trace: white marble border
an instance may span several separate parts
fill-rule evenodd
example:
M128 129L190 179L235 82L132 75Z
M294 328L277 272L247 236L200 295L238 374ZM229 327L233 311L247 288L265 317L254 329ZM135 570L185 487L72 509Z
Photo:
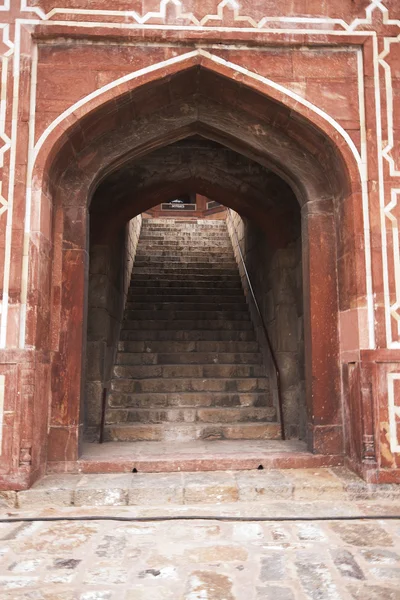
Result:
M40 19L47 21L58 15L105 17L120 17L125 20L129 19L139 25L146 25L153 26L152 20L165 20L167 16L167 9L168 5L174 6L176 11L176 19L186 20L197 28L203 28L211 22L224 22L224 9L229 9L233 14L233 21L239 24L245 24L246 29L268 30L270 25L283 23L288 31L297 33L299 25L305 27L307 32L314 32L318 28L324 31L337 27L346 32L352 33L361 26L372 24L373 14L376 9L381 10L385 24L392 24L387 10L380 0L372 0L370 5L365 10L365 18L357 18L349 23L343 19L327 17L313 17L265 16L257 21L252 16L241 14L240 2L236 0L222 0L217 6L217 12L213 14L207 14L199 19L192 13L184 11L184 0L160 0L159 10L145 13L141 15L135 11L124 10L76 9L57 7L53 8L47 13L40 8L28 5L29 0L21 0L20 7L21 13L28 12L36 14ZM231 30L243 30L240 25Z
M9 24L0 24L0 29L2 29L2 39L4 44L9 48L1 57L0 117L0 139L4 142L0 150L0 167L3 167L6 153L10 153L9 170L9 184L7 193L3 188L3 182L0 180L0 220L6 218L5 235L4 264L3 285L3 295L0 305L0 348L4 348L6 344L9 292L9 285L11 262L11 248L13 208L14 177L15 167L13 167L15 159L15 141L16 127L14 107L12 109L12 123L11 138L6 134L6 120L7 112L10 108L9 104L14 104L14 99L10 102L8 98L9 74L9 67L10 59L17 50L10 38L10 28Z
M399 398L397 398L397 402L396 404L395 389L395 382L400 380L400 373L388 373L387 376L388 396L389 414L390 442L390 449L393 454L400 453L400 440L398 440L397 431L396 421L396 417L400 418L400 407Z

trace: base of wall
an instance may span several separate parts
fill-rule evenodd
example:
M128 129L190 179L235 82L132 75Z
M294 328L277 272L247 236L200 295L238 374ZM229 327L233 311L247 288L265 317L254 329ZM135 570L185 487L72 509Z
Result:
M400 484L400 469L380 469L376 463L371 462L367 462L360 464L345 458L344 463L346 467L354 472L368 483L379 484Z

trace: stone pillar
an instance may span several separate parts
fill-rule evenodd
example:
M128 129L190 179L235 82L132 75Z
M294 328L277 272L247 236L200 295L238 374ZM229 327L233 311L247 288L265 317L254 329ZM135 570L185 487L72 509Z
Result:
M56 237L56 252L61 250L61 270L60 289L54 291L53 295L59 294L60 300L57 350L54 354L52 365L52 404L48 448L48 460L53 461L61 461L66 462L76 460L79 454L78 445L82 427L83 405L83 384L85 377L86 309L88 255L86 250L88 217L86 208L66 207L58 211L57 220L62 226L62 235Z
M335 227L331 201L308 202L302 209L303 270L305 345L306 392L308 416L308 445L311 452L326 454L343 454L342 412L341 407L338 322L338 304Z

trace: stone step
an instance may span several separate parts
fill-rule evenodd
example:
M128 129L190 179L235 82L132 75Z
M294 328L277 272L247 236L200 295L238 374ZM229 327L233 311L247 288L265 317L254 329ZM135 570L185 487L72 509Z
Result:
M280 425L277 423L231 423L195 424L164 423L160 424L149 424L109 425L105 427L105 439L108 441L121 441L125 442L142 441L167 441L175 443L196 440L257 440L280 439Z
M187 235L227 235L227 227L206 227L197 225L197 226L191 228L178 226L174 227L148 227L144 226L141 231L145 234L150 235L158 234L169 235L171 236L174 235L182 236Z
M142 230L143 233L149 235L161 234L170 235L180 235L178 236L192 235L204 236L211 235L227 235L228 233L227 228L219 227L204 227L198 225L191 227L183 227L179 226L173 227L143 227Z
M159 269L157 270L146 270L146 272L138 271L133 271L131 283L134 285L141 281L150 282L155 280L160 283L170 284L176 282L181 282L190 283L191 287L196 288L201 284L208 283L208 285L213 285L217 283L221 286L226 283L233 283L240 286L241 279L237 271L230 274L226 272L218 274L214 274L208 270L201 273L190 272L191 270L186 271L182 269L178 269L174 272L168 273Z
M120 392L131 394L136 393L170 393L181 392L185 393L192 392L258 393L268 391L269 387L269 383L267 377L226 378L186 378L182 377L174 378L160 378L136 380L132 379L114 378L111 382L111 391Z
M227 310L223 311L217 311L215 307L208 310L167 310L135 310L125 309L124 318L126 321L133 320L167 320L165 321L188 320L198 321L207 320L213 320L217 321L221 320L232 321L246 321L250 320L249 312L245 310L239 311L231 311Z
M192 279L199 278L210 278L213 280L222 277L223 281L226 278L239 277L236 265L229 269L228 268L208 267L195 268L191 266L176 265L169 268L162 264L158 264L153 266L135 266L132 277L137 278L139 274L150 274L155 275L161 278L170 279L175 279L177 275L181 275L186 276L190 275Z
M233 251L231 243L227 243L223 245L198 242L194 243L188 241L176 242L166 242L162 243L159 241L145 241L143 242L139 242L138 249L139 253L148 255L152 253L157 254L163 253L174 256L179 255L185 256L188 255L195 255L195 253L200 253L204 256L215 256L220 253L223 256L233 256Z
M217 234L205 236L201 235L190 235L190 234L182 236L171 234L170 236L159 234L160 235L143 233L141 234L139 243L143 246L149 245L166 247L167 246L173 247L180 246L185 247L189 246L212 247L218 247L231 248L231 242L229 237L223 235Z
M214 280L212 277L204 278L204 280L196 279L189 279L182 275L173 279L167 278L163 278L156 276L150 277L147 275L139 275L138 277L134 277L131 283L131 288L130 292L135 288L143 294L145 290L149 290L149 294L153 293L148 289L155 288L173 290L174 295L177 289L188 289L190 294L196 294L200 289L202 294L204 288L213 289L214 293L218 290L224 290L231 288L238 290L243 294L240 277L225 279L216 276Z
M320 459L309 454L301 442L260 441L246 444L237 451L237 442L217 441L211 446L215 449L212 454L207 451L208 442L189 443L183 446L183 456L171 453L171 457L165 457L165 443L152 443L154 460L150 461L146 453L149 444L133 445L131 454L123 460L118 453L112 455L113 471L106 473L49 474L35 482L30 489L16 492L16 503L9 507L26 511L58 509L57 514L64 514L75 507L85 507L83 514L88 514L88 507L95 507L95 511L114 506L125 514L124 506L131 506L135 516L162 516L201 515L210 519L214 516L251 517L258 516L303 518L352 516L361 519L366 516L381 514L384 506L386 514L399 514L400 486L395 484L378 485L367 483L345 467L303 468ZM309 538L321 533L314 523L290 524L268 524L262 535L258 525L235 523L241 541L250 533L251 546L271 548L271 539L280 538L289 540L295 535L294 549L315 546L316 542ZM376 593L358 598L389 600L397 595L390 592L395 587L376 588ZM223 556L232 546L220 546L218 540L214 544L206 538L206 556L210 555L210 548ZM203 541L205 529L207 536L220 535L218 526L195 525ZM295 597L284 587L271 586L277 600L282 600ZM387 558L396 560L396 554L378 550L373 553L381 560ZM321 594L313 595L321 600L344 597L334 591L330 596ZM354 523L346 524L351 539L359 543L354 531ZM274 542L280 552L286 552L290 542ZM164 471L170 464L175 472L146 472L150 462L152 470ZM86 460L79 467L93 467L93 461ZM86 456L91 456L90 444L85 444ZM111 453L110 445L101 447L105 453ZM67 598L62 591L54 596ZM361 546L363 555L371 551ZM281 470L273 466L277 462L282 465ZM171 523L172 531L180 525ZM265 465L263 471L256 468L261 464ZM215 470L215 453L219 470ZM173 539L180 536L178 528ZM331 527L328 532L328 540L332 535ZM152 536L141 535L148 541ZM148 525L142 524L144 534ZM209 596L209 600L216 600L216 596ZM36 596L27 592L27 598ZM278 569L278 578L283 577Z
M182 230L194 228L199 229L226 229L226 222L222 219L195 219L176 220L172 218L161 218L159 219L143 220L143 228L147 227L153 229L163 228L168 229L177 229Z
M112 408L132 408L165 407L207 407L211 406L218 407L258 407L269 406L271 402L270 392L228 393L210 392L152 393L136 393L132 394L114 391L109 393L108 398L108 405Z
M119 409L108 409L106 413L106 425L143 423L146 424L175 423L246 423L251 422L258 423L271 422L276 421L276 411L275 407L238 407L234 408L226 407L202 407L198 408L159 408Z
M126 304L126 310L131 311L146 311L150 313L153 313L157 311L178 311L181 313L185 312L198 311L227 311L244 312L248 311L248 306L243 298L241 302L216 302L218 301L201 302L195 301L190 303L187 298L183 297L182 301L167 302L169 301L160 302L159 299L154 301L148 300L149 301L134 302L128 301Z
M150 341L146 342L142 341L119 341L118 348L119 352L156 353L189 353L206 352L229 353L259 353L259 347L257 342L233 341L226 342L222 341Z
M203 238L209 236L228 236L228 232L227 228L203 227L197 226L190 228L178 227L166 228L146 227L146 226L141 229L141 233L148 236L159 235L175 237L196 236Z
M237 302L243 300L244 296L242 286L237 286L230 288L226 287L217 294L216 287L202 287L200 290L176 287L173 289L162 287L154 287L149 286L144 289L139 286L131 285L128 294L128 300L137 301L148 301L149 305L153 299L158 298L154 301L177 301L196 302L200 301L212 302L217 301L222 302Z
M211 331L227 330L231 331L252 330L253 326L250 320L242 320L232 321L209 319L198 320L188 319L189 320L182 319L169 321L161 320L152 320L124 320L122 324L122 331L129 330L145 330L149 331L158 330L179 330L188 331L200 329L201 330L213 330Z
M150 246L146 247L139 245L137 249L136 257L141 259L149 257L156 259L158 258L163 259L167 257L181 259L189 258L191 259L198 258L201 260L206 260L209 258L216 260L220 258L224 260L230 260L234 256L232 248L226 248L226 249L219 247L218 249L208 248L201 249L199 248L191 248L189 251L187 247L182 248L182 252L177 253L174 251L166 249L162 247L156 248Z
M140 365L119 364L114 365L113 372L114 377L119 378L145 379L150 378L228 378L261 377L265 374L264 367L258 364L254 365L233 364L178 364L156 365Z
M173 226L161 226L143 224L142 231L147 234L161 233L182 235L189 234L199 235L200 234L206 235L219 234L223 235L228 233L228 231L225 222L222 226L214 225L210 226L199 224L192 224L181 222L183 223L177 223Z
M214 253L219 252L234 256L231 240L219 235L212 238L198 237L185 237L175 236L171 237L159 236L149 236L145 238L140 238L138 248L139 252L150 251L160 252L169 251L172 255L185 257L195 252L204 251L207 255L207 251Z
M204 272L209 270L213 271L217 271L223 270L228 272L237 269L237 265L235 261L230 258L228 259L216 258L212 260L206 260L201 258L181 260L177 256L177 260L172 260L173 257L166 256L164 257L158 257L154 259L147 258L138 260L136 257L135 264L135 269L157 268L161 267L164 272L173 272L177 269L193 269L197 272L199 269Z
M202 329L194 330L178 330L166 329L149 331L134 329L126 329L121 331L120 338L121 341L143 341L147 343L154 341L187 341L191 342L196 341L206 341L217 342L221 341L228 342L238 342L240 341L251 342L255 341L255 335L254 330L207 330Z
M208 227L206 226L196 225L191 227L178 225L172 227L158 226L153 226L149 227L145 225L142 228L142 232L148 234L156 234L161 233L167 235L177 234L178 235L185 235L190 234L197 235L201 234L206 235L215 235L219 234L223 235L227 233L226 225L221 227L215 226Z
M155 253L166 252L174 256L187 256L193 254L191 253L203 252L207 255L215 256L217 252L220 253L224 256L234 257L231 242L227 243L222 243L186 240L187 241L180 241L170 242L166 241L162 242L158 240L153 240L149 241L139 242L138 251L142 253L155 252Z
M143 365L180 364L186 365L191 364L262 364L261 352L251 353L215 353L195 352L167 353L129 352L125 351L117 353L116 364L121 365Z
M135 260L135 266L156 265L161 264L165 267L170 268L178 266L192 266L198 268L206 268L213 267L216 265L226 266L228 268L237 268L237 264L233 257L226 255L222 256L217 254L214 256L206 256L200 257L189 254L183 255L174 255L170 253L168 256L162 256L136 255Z

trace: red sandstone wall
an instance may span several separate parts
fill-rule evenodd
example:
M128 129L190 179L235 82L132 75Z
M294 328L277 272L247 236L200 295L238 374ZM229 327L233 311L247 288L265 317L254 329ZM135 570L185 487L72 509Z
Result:
M63 379L63 371L50 369L51 356L61 348L59 321L66 318L61 302L84 302L84 279L62 279L60 254L53 250L53 241L66 233L53 209L51 196L37 189L33 174L38 163L57 150L55 131L67 130L84 105L95 106L102 91L121 77L133 82L134 73L158 65L162 76L164 62L196 51L212 55L215 65L236 69L235 79L249 75L263 87L281 91L315 122L328 123L336 144L357 157L362 184L354 210L344 203L336 207L338 219L345 216L358 233L338 229L337 267L341 286L339 297L341 357L348 428L345 447L352 464L364 465L363 470L381 468L381 480L400 475L400 275L398 230L400 183L400 5L398 0L287 0L283 1L211 0L116 0L112 5L104 0L87 3L83 0L1 0L0 19L2 32L1 55L0 163L1 173L0 204L0 418L2 425L0 484L5 487L26 485L45 468L50 381L54 389ZM74 250L73 223L85 217L74 207L72 197L65 250L71 265L85 259ZM60 405L52 423L62 423L71 408ZM50 443L65 450L76 442L70 437ZM349 250L350 236L356 245L356 252ZM104 121L91 125L101 131ZM92 132L82 131L82 140ZM299 141L307 148L307 138ZM111 89L124 85L124 79ZM78 335L74 343L83 344Z

